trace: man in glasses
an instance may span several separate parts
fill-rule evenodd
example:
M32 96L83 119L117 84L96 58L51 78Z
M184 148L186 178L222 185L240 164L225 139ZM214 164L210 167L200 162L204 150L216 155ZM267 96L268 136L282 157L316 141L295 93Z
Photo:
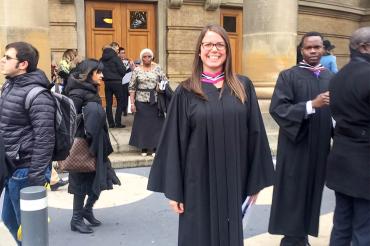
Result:
M54 128L54 117L55 111L54 100L49 92L42 92L35 97L31 104L29 109L25 109L25 98L32 88L37 87L43 87L47 88L49 81L44 72L37 68L39 53L31 44L23 42L15 42L8 44L5 48L5 53L0 61L0 72L5 75L7 80L3 86L0 99L0 133L4 139L5 151L8 159L14 164L16 169L11 177L7 179L5 186L5 190L2 214L2 220L13 236L17 241L17 233L20 223L20 190L25 187L30 186L42 186L46 183L45 174L47 167L51 163L54 146L55 133Z
M353 245L363 246L370 245L370 27L364 27L355 31L350 39L350 47L351 59L349 63L340 70L331 82L329 87L331 99L330 108L333 117L336 122L333 140L333 146L328 159L327 180L327 186L335 191L336 201L336 206L334 214L333 228L330 241L330 246Z

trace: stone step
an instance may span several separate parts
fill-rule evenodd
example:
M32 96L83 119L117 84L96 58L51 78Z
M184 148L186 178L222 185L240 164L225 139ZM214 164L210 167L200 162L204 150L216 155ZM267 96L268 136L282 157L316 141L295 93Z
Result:
M140 167L151 166L152 163L154 158L150 155L145 157L141 156L139 152L128 152L124 153L112 153L109 157L110 161L111 159L112 167L116 169L121 168L127 168Z
M122 117L122 124L126 125L126 127L124 128L109 128L110 137L112 146L115 153L121 153L141 151L135 147L128 145L131 133L133 123L134 115L130 113L126 116ZM113 111L115 110L114 108Z
M113 128L109 129L111 142L113 149L115 153L130 152L140 151L135 147L128 145L131 133L132 126L129 126L125 128Z

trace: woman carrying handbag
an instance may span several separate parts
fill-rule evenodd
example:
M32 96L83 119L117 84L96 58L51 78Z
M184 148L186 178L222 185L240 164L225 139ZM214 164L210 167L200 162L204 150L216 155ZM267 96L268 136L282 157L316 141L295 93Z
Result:
M109 137L108 130L106 123L106 116L104 110L101 105L101 100L98 91L99 83L102 77L103 64L94 59L87 59L80 63L77 67L74 73L71 74L68 80L68 84L65 90L65 94L73 100L77 113L84 116L78 127L76 134L76 138L82 138L86 140L89 153L96 158L96 167L94 172L69 172L69 182L68 192L74 195L73 200L73 214L70 225L72 231L77 231L81 233L92 233L93 231L91 227L85 224L84 219L88 221L91 226L99 226L102 223L94 217L93 210L93 206L98 199L101 191L108 189L112 189L113 184L120 184L120 182L111 166L108 155L113 152ZM85 203L85 196L87 196L86 203Z

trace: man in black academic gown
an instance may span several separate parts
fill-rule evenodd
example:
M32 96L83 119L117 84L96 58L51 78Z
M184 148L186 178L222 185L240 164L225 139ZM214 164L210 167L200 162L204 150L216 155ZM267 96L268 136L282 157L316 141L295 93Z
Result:
M330 246L342 246L351 245L366 246L370 245L370 99L370 27L364 27L355 31L350 40L350 46L351 60L332 80L330 84L330 89L331 101L330 108L334 119L336 123L333 140L333 147L328 158L327 181L327 186L335 191L336 201L336 206L334 214L334 224L331 236Z
M318 232L320 209L323 188L325 179L326 161L330 146L332 124L329 109L329 97L328 88L332 73L319 64L320 59L323 52L323 38L321 34L316 32L309 32L302 37L302 42L301 52L304 60L292 68L281 72L276 83L275 89L271 100L270 113L280 127L277 152L276 175L270 219L269 233L284 235L280 245L287 246L298 246L309 245L307 235L317 236Z

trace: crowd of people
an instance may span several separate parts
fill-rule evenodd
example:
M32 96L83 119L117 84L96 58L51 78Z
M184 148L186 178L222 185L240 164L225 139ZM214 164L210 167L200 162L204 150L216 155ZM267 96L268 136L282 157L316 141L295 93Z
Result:
M84 139L87 144L87 152L95 161L95 172L74 171L69 173L68 193L73 194L73 208L70 229L81 233L93 233L93 228L103 223L94 216L93 207L103 191L121 183L111 166L109 156L113 151L109 137L109 128L125 128L121 118L132 111L134 118L129 144L138 148L143 156L155 156L147 184L149 190L163 193L168 198L170 208L179 215L178 246L243 246L242 205L246 199L253 204L257 200L259 192L266 187L274 185L268 232L274 234L283 235L280 246L309 246L308 236L318 236L321 201L324 185L335 191L336 203L329 246L370 246L370 27L360 28L352 34L349 45L350 62L338 71L335 57L331 52L335 46L318 32L309 32L303 35L297 50L301 56L295 66L280 72L272 96L269 112L280 128L275 167L273 161L253 82L246 76L237 75L233 70L231 46L227 32L220 25L210 24L202 29L196 43L193 63L190 77L178 85L168 98L169 106L163 106L161 99L169 85L165 72L154 60L154 52L148 48L143 49L136 61L126 58L126 50L114 42L103 47L101 60L80 58L76 49L66 49L59 64L52 64L51 83L43 71L37 68L39 53L35 47L25 42L16 42L8 44L0 61L0 72L6 76L0 99L0 186L4 194L2 220L18 244L22 244L17 235L21 223L20 212L20 189L30 186L43 186L50 182L57 131L55 127L57 111L54 95L47 90L61 93L70 99L76 112L77 131L73 137ZM27 109L24 100L34 87L48 88L37 95ZM99 91L99 86L104 86L106 105L105 111ZM56 176L53 191L65 184ZM113 118L113 94L116 100L116 110Z

